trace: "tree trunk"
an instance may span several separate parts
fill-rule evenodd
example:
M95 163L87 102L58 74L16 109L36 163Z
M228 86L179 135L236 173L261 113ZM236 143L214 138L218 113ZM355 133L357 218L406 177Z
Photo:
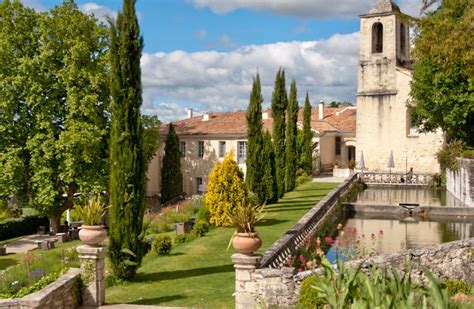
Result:
M54 214L49 217L50 225L50 232L57 233L59 233L60 223L61 214Z

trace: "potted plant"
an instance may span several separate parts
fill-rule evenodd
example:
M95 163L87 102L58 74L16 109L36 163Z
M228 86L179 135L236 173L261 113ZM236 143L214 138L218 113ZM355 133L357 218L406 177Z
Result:
M337 160L334 160L333 165L334 168L337 169L339 168L340 164L339 160L335 159Z
M261 239L255 229L257 223L262 219L264 215L263 213L264 205L259 205L254 202L242 202L235 207L232 211L227 213L228 220L231 226L235 226L235 230L229 243L242 254L251 255L260 247L262 243Z
M91 198L85 206L76 205L74 209L76 213L80 216L84 223L80 228L79 235L80 240L85 244L91 246L97 246L101 242L107 237L107 233L102 224L102 219L105 213L105 208L99 197L94 197L96 198Z

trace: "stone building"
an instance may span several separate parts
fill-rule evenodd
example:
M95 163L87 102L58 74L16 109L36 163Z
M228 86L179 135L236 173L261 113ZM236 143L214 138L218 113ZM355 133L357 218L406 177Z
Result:
M410 45L408 16L402 13L397 5L388 0L379 0L369 13L360 16L360 59L358 69L357 120L356 139L358 161L362 151L364 156L366 168L370 171L388 171L387 161L392 150L396 167L391 172L405 172L407 168L413 167L415 173L432 173L439 172L439 166L435 157L436 152L441 148L444 142L444 134L440 131L433 133L418 133L416 127L411 127L409 104L409 98L412 69L410 55Z
M173 123L180 139L182 154L181 164L183 177L183 190L186 194L191 195L205 191L208 177L216 161L222 161L226 154L233 151L235 160L245 174L246 170L247 124L246 111L228 112L218 112L195 116L190 109L187 118ZM332 164L336 159L344 165L350 160L355 160L355 150L354 145L356 121L356 107L350 106L339 108L324 107L324 103L320 102L317 109L312 109L311 118L311 126L314 133L314 141L319 141L318 150L319 155L312 164L316 168L332 168ZM148 169L147 196L159 195L161 184L160 170L164 154L165 141L168 131L168 124L160 127L161 144ZM262 116L264 130L272 131L273 120L270 111L263 111ZM300 109L298 117L298 128L303 129L303 110Z

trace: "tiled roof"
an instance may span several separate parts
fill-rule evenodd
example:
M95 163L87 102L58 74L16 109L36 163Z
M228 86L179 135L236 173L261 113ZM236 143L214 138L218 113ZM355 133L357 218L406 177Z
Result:
M209 113L209 121L203 121L203 116L197 116L173 122L173 124L178 135L238 135L246 136L247 132L247 128L246 111L237 111L235 112L219 112ZM323 120L318 120L318 109L312 109L311 122L311 127L320 133L330 131L351 131L355 133L356 123L356 111L355 107L335 108L329 108L327 107L323 109L325 114ZM269 118L263 120L263 129L271 132L273 123L270 111L268 109ZM160 127L160 133L166 136L169 125L165 124ZM303 109L299 109L298 124L303 125Z
M393 2L389 0L379 0L370 11L370 14L374 14L392 12L400 12L400 9L398 5Z

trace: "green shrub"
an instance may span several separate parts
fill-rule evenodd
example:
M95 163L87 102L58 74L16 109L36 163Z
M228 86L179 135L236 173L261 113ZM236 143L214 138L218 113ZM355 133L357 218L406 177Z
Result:
M299 299L298 308L304 309L307 308L321 308L325 305L324 299L318 297L318 293L314 286L317 286L321 282L321 278L317 276L313 276L315 277L310 277L303 280L300 291L300 295Z
M197 236L204 236L209 230L209 223L205 221L201 220L199 220L199 222L198 220L194 226L193 231L193 233Z
M179 244L187 242L193 239L194 239L194 235L190 234L180 234L175 236L174 241L175 244Z
M474 159L474 149L469 149L471 150L465 150L461 153L461 157L464 158L470 159Z
M304 172L299 176L297 177L296 182L297 185L300 185L307 182L312 180L312 179L309 175Z
M152 248L154 252L155 252L159 255L169 255L171 251L172 247L172 240L170 236L166 235L159 235L154 239Z
M446 145L440 150L436 154L437 159L440 165L441 171L443 172L447 169L453 170L457 170L458 166L456 158L460 156L463 151L465 144L461 141L457 141L455 140Z
M207 207L206 207L203 202L203 205L199 207L199 209L197 213L196 212L196 217L198 221L202 221L209 222L210 213Z
M453 279L449 279L445 281L446 288L449 294L449 295L453 296L459 293L468 294L470 293L470 289L468 285L464 282L459 280Z
M11 219L8 219L0 222L0 241L12 238L26 235L36 233L39 226L44 226L49 227L49 221L46 217L30 216L25 217Z

